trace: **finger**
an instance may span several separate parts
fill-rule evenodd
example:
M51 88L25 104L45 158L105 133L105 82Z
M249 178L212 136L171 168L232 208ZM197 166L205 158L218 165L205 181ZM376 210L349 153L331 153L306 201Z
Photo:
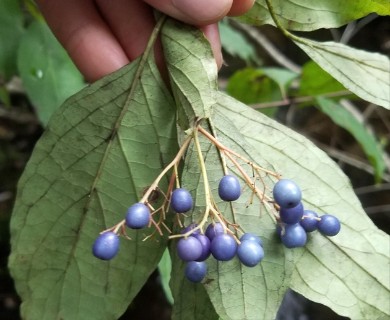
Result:
M129 59L133 60L143 53L155 25L155 21L151 7L146 4L142 1L136 0L117 0L113 1L101 0L95 0L104 19L108 24L125 51Z
M129 59L119 43L101 17L95 5L92 0L85 1L73 0L38 0L37 2L47 22L60 42L61 42L78 68L88 81L94 81L118 69L128 63Z
M228 13L229 16L239 16L245 13L251 9L255 1L256 0L234 0L230 10Z
M160 11L170 16L187 23L198 26L202 26L209 25L218 21L224 17L228 13L232 6L233 0L162 0L143 0Z
M201 28L204 33L206 37L209 41L218 67L218 69L220 69L222 65L223 61L221 49L221 44L219 31L218 26L218 24L210 24L212 25L208 25Z

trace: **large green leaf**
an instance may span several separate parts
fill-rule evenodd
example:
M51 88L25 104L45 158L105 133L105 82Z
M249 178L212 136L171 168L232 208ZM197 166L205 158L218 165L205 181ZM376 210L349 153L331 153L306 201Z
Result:
M310 58L314 61L343 85L352 92L363 99L390 110L390 59L383 55L362 50L355 49L341 43L329 42L318 42L293 36L293 41L308 54Z
M207 39L197 28L184 25L172 19L168 19L162 31L162 40L164 47L164 53L167 63L170 78L176 103L178 106L178 119L179 123L184 130L191 126L195 118L207 118L210 114L210 108L215 102L215 94L217 87L217 66Z
M16 54L20 39L24 31L23 24L23 14L19 2L14 0L2 0L0 3L0 80L8 80L12 76L17 74L16 61Z
M122 238L120 252L116 258L108 262L99 260L92 256L91 247L99 232L115 224L124 218L127 207L140 199L144 190L155 178L172 157L177 145L175 121L172 98L166 89L153 62L149 61L145 64L138 60L130 65L83 90L68 100L53 116L45 133L38 143L19 184L17 197L11 223L12 249L9 264L11 272L22 300L21 312L24 319L51 319L116 319L123 312L156 267L165 249L165 239L142 241L151 230L129 232L131 241ZM160 186L166 189L166 180Z
M350 0L346 1L338 0L297 0L293 1L289 0L272 0L272 5L282 25L287 29L301 31L310 31L322 28L337 28L349 22L363 17L371 13L376 13L380 15L390 15L390 8L388 0ZM239 19L252 25L272 24L274 23L269 13L265 0L256 0L253 9Z
M23 83L24 88L36 109L38 117L45 126L52 114L66 99L79 90L85 85L81 74L76 68L64 49L58 42L48 27L44 22L39 20L32 23L22 38L18 51L18 67Z
M262 163L271 163L275 169L286 177L294 179L302 187L304 205L321 213L332 213L339 217L342 223L342 232L337 236L329 239L316 232L309 236L309 241L305 248L291 250L284 248L272 235L273 223L265 214L259 215L259 208L250 206L244 211L240 204L234 204L236 219L251 224L243 226L250 231L256 230L266 240L265 247L266 257L257 270L241 268L237 263L232 263L228 274L219 272L219 281L224 281L228 284L224 290L214 287L209 293L214 303L218 301L213 295L218 295L224 299L224 292L228 291L230 296L242 297L241 291L246 292L245 299L237 298L238 304L229 318L234 319L245 318L236 314L239 305L244 311L246 305L252 306L280 298L285 284L310 299L325 304L340 314L355 319L377 319L390 317L390 307L388 303L390 280L389 260L390 246L389 236L377 229L364 212L347 179L337 166L321 151L303 137L273 121L227 97L221 95L214 120L217 135L224 143L240 152L237 132L243 135L250 148L244 148L248 153L257 152L262 156L251 155L252 159ZM264 282L265 296L258 285L254 294L241 289L239 285L245 285L245 276L252 273L252 282L258 278ZM267 311L262 318L269 319L273 317L272 309ZM220 268L226 267L220 263ZM272 290L273 286L279 289ZM224 307L226 312L227 303Z

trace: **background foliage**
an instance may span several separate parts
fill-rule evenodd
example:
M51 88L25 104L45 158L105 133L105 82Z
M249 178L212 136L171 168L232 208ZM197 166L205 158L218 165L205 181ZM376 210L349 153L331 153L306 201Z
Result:
M81 91L65 103L52 118L22 177L12 223L13 249L10 264L18 291L23 300L22 313L29 319L52 319L54 315L75 319L93 315L94 319L119 317L155 269L164 249L164 241L142 242L143 234L132 234L133 241L122 241L121 254L112 262L103 265L90 255L90 244L98 232L116 222L127 206L136 200L176 151L175 104L178 108L179 123L184 130L195 116L210 116L219 136L227 144L259 162L295 179L303 186L306 204L322 212L334 212L343 221L343 233L330 241L318 235L302 250L284 250L274 238L273 225L266 214L258 215L259 205L255 205L238 219L245 229L262 235L266 243L266 259L258 270L243 268L235 261L224 264L210 263L209 281L204 286L189 284L182 276L184 267L175 256L174 243L170 245L173 264L171 285L174 302L173 318L232 319L256 319L260 313L266 319L274 316L288 287L349 317L373 319L389 315L388 236L377 229L363 211L345 176L325 155L306 139L217 91L217 74L207 43L198 31L170 22L162 30L174 95L170 95L151 60L138 61ZM358 159L358 167L373 174L368 183L376 181L378 190L386 188L389 172L386 150L388 134L361 119L374 103L389 109L389 60L385 56L354 49L343 44L315 42L284 32L316 62L308 62L301 66L292 62L279 51L280 65L272 68L264 65L263 58L258 54L259 38L265 40L258 30L228 19L222 23L222 39L227 52L242 59L244 68L227 77L227 93L281 121L289 105L287 117L307 113L313 116L313 105L337 125L349 139L355 139L371 164ZM31 5L24 3L31 15L26 15L15 1L3 1L0 22L8 32L0 33L0 40L8 45L0 47L1 100L12 109L15 94L10 87L18 74L43 125L67 97L84 86L81 77ZM340 7L337 1L320 1L313 6L302 0L298 3L272 1L282 25L291 30L310 31L320 27L333 28L351 22L343 31L344 36L355 20L373 12L384 15L389 14L382 1L356 2ZM197 197L198 205L202 205L202 187L196 178L199 174L189 151L183 173L183 181ZM257 1L253 10L240 20L259 25L272 22L264 1ZM216 181L221 174L216 153L204 141L202 145L207 156L211 180ZM170 255L165 254L159 268L166 289L169 279ZM191 54L180 60L181 48L195 44ZM37 60L27 58L37 52L49 52L47 59L40 59L41 54L36 54ZM109 139L118 124L116 139ZM140 70L142 75L139 82L134 74ZM8 117L14 110L5 109ZM94 307L98 298L100 308Z

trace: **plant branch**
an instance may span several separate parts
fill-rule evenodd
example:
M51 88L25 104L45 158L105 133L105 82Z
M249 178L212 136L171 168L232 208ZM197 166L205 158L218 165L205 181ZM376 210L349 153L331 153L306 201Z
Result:
M295 97L289 98L282 100L255 104L249 105L253 108L256 109L260 109L272 107L287 106L289 105L302 103L314 101L316 97L317 96L304 96L300 97ZM347 90L341 90L343 91L338 91L327 93L318 96L320 96L326 98L331 98L340 97L345 98L350 96L354 94Z

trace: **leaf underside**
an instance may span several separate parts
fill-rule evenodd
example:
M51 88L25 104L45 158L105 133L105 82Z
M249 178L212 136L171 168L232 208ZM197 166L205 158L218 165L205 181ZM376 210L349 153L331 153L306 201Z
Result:
M143 191L154 179L172 156L176 148L174 112L171 98L164 85L154 64L150 60L145 66L138 84L133 82L135 72L141 63L137 61L80 92L67 101L53 117L45 133L37 145L19 184L19 189L11 223L12 249L9 264L17 289L23 300L21 311L24 319L116 319L125 309L156 267L164 249L164 238L143 242L143 237L152 231L128 232L133 241L122 239L120 252L116 258L109 262L97 260L90 251L94 240L100 232L123 219L127 207L139 199ZM129 88L135 89L130 97ZM123 119L119 119L123 110Z

